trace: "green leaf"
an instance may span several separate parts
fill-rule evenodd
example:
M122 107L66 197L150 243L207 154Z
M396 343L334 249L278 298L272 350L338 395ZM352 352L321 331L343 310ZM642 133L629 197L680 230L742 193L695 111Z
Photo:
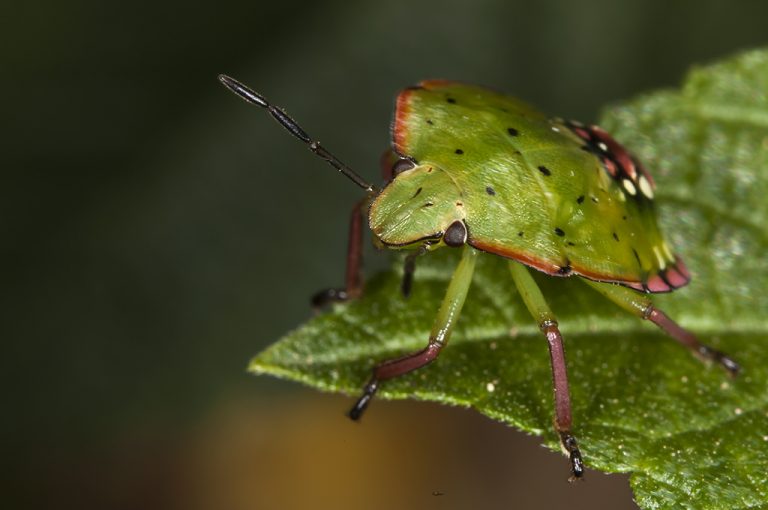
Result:
M654 298L657 305L707 343L731 354L744 368L739 378L729 379L719 367L704 365L654 327L623 312L575 278L566 279L535 275L558 318L566 343L575 428L587 465L607 472L632 472L631 482L637 501L642 508L744 508L768 506L768 319L768 263L765 256L768 240L768 51L755 51L691 72L682 90L660 91L606 111L601 124L631 148L655 175L662 228L695 277L687 288ZM489 255L481 256L464 311L452 339L438 361L414 373L381 384L380 398L413 398L471 407L493 418L544 437L550 448L559 449L552 427L552 391L547 345L515 291L504 260ZM296 380L324 390L358 394L374 363L422 348L457 258L454 250L444 249L419 259L413 295L407 301L400 296L401 258L388 271L369 280L364 298L316 317L257 356L249 369Z

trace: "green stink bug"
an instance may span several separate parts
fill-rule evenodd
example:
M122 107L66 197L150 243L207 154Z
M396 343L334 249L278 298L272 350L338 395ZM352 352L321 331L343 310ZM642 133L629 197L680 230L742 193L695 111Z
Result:
M314 140L280 108L232 78L221 75L220 81L244 100L266 109L280 124L322 158L368 193L352 211L345 288L323 291L315 299L315 305L361 296L363 287L360 268L363 219L365 215L378 247L412 250L406 259L402 290L408 296L417 256L444 247L461 248L462 254L437 315L426 348L411 354L379 363L348 416L359 419L383 381L407 373L433 362L447 343L465 301L478 255L483 252L508 258L512 279L548 342L553 377L555 428L569 460L573 479L583 476L582 457L572 431L572 420L563 340L555 317L526 266L557 277L576 276L631 313L652 322L700 358L720 363L732 376L738 373L739 365L727 355L705 345L659 310L644 294L668 292L687 284L691 276L680 258L673 255L658 226L654 210L654 182L646 168L601 128L546 116L521 101L483 88L449 81L427 80L398 94L392 130L392 146L382 161L386 184L377 190Z

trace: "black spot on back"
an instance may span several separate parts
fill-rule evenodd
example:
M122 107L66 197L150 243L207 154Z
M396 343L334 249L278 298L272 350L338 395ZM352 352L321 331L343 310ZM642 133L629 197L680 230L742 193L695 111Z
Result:
M539 166L538 169L544 176L549 176L551 175L551 171L545 166L541 165L543 166Z
M414 198L418 196L422 191L422 187L419 187L416 191L412 198Z
M513 136L517 136L519 135L519 131L517 129L513 128L508 128L507 130L510 135Z
M456 154L461 155L465 152L461 149L456 149L455 152Z
M556 235L562 237L566 234L565 233L561 228L557 227L555 227L554 231Z
M434 124L432 120L431 119L427 119L426 122L427 124L432 125Z
M496 195L496 193L494 189L490 186L486 186L486 192L487 194L492 196Z
M615 240L615 241L619 242L619 238L616 232L613 232L612 235Z
M584 195L580 195L577 199L577 203L580 204L582 204L585 198L585 196Z
M523 231L519 231L517 235L522 238L524 236L524 232Z
M449 97L445 100L449 103L452 104L456 104L456 100L453 98Z

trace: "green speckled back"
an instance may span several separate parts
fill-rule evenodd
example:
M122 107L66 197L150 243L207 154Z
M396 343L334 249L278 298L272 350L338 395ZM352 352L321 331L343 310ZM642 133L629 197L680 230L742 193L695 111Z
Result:
M454 220L465 220L470 245L485 251L512 258L553 275L577 274L596 280L618 282L640 290L664 293L689 281L684 265L671 253L658 228L653 205L653 181L639 163L601 129L550 119L521 101L479 87L444 81L426 81L399 94L393 127L393 150L416 161L418 166L399 175L374 199L369 217L373 232L387 245L408 246L430 237L437 239Z

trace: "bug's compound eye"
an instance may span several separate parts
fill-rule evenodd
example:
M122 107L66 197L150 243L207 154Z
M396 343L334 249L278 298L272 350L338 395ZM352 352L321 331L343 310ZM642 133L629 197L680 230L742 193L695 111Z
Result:
M413 160L406 158L401 158L394 163L392 167L392 176L395 177L401 173L411 169L415 168L416 164Z
M454 247L458 247L464 245L467 240L467 230L463 221L457 220L452 223L445 232L443 236L443 240L447 246Z

